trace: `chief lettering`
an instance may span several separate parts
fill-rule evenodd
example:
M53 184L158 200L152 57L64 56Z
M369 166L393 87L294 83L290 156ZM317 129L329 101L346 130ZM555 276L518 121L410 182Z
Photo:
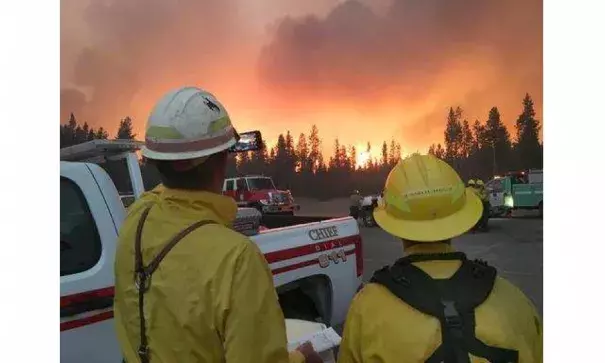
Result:
M338 235L338 230L336 226L331 226L327 227L310 230L308 234L311 240L315 241L320 240L326 239L339 236Z

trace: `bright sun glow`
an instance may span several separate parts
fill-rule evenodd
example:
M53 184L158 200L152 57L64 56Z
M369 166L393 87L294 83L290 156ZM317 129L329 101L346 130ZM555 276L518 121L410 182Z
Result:
M366 152L367 151L362 151L357 154L356 166L359 168L361 168L365 167L368 163L370 159L371 156L370 153Z

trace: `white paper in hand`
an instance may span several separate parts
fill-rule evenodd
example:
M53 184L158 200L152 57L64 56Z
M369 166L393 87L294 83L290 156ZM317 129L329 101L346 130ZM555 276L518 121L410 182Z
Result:
M294 342L288 343L288 350L291 351L295 350L297 347L306 342L310 342L313 346L314 350L319 353L329 350L336 347L340 345L341 341L341 337L330 326L330 328L305 336L301 338Z

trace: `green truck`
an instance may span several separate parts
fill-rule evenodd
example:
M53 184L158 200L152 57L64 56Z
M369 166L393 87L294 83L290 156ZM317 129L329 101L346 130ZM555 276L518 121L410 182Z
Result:
M538 210L541 218L543 214L543 174L542 170L532 170L527 171L511 172L503 176L497 176L486 184L486 190L489 196L490 208L490 215L495 217L507 215L514 210Z

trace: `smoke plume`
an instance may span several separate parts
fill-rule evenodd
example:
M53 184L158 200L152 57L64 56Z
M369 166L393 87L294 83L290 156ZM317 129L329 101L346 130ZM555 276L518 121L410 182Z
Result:
M538 0L487 1L483 0L316 0L305 2L291 0L62 0L61 51L61 121L65 122L70 112L95 127L103 126L113 132L120 118L130 115L135 119L135 132L140 134L146 117L155 100L169 89L185 85L196 85L209 89L227 105L231 115L241 127L261 129L269 139L289 127L294 133L308 130L311 123L317 123L325 139L340 136L343 142L359 143L367 140L376 144L395 135L407 151L440 140L448 106L463 106L469 120L486 119L489 108L498 106L506 123L511 126L521 110L521 99L527 91L533 96L540 118L542 101L542 2Z
M485 119L490 106L500 106L509 126L520 111L520 102L526 91L531 93L541 111L542 87L542 0L483 1L479 0L395 0L380 15L364 2L351 0L339 4L326 17L285 18L277 28L269 44L264 47L259 62L259 74L264 86L281 100L295 99L302 108L331 108L336 104L359 110L376 121L382 119L380 110L387 108L398 115L387 128L400 133L401 138L409 138L411 134L429 141L440 135L449 105L462 105L471 121L476 117ZM363 121L353 125L346 119L341 119L342 129L362 127Z

